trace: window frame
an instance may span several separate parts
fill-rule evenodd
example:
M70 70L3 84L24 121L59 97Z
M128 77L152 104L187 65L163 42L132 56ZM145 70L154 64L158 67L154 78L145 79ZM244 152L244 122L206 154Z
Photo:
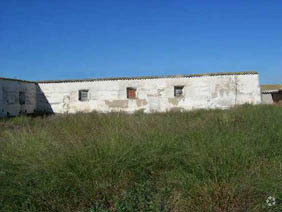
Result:
M184 85L176 85L178 86L174 86L174 97L183 97L184 95ZM178 95L177 90L181 90L181 94L179 94Z
M26 93L24 91L20 91L19 94L19 104L21 105L25 105L26 103Z
M131 87L127 87L126 90L127 99L136 99L137 97L137 88ZM130 93L131 92L133 91L134 92L134 96L131 96Z
M83 90L79 90L78 93L78 100L81 102L85 102L89 101L89 90L87 89L81 89ZM82 94L85 92L87 95L86 99L85 96L84 98Z

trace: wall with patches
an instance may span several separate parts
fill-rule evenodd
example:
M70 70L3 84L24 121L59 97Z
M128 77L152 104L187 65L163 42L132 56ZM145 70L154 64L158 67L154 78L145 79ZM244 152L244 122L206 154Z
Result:
M262 103L265 104L273 104L274 102L273 103L273 98L271 93L265 93L265 92L261 94L262 98Z
M50 110L56 113L69 113L97 111L104 112L114 112L119 111L132 112L141 110L145 112L164 112L174 110L211 109L216 108L226 109L235 105L246 104L257 104L261 103L261 97L258 74L250 73L242 74L224 74L210 75L169 77L134 79L119 79L111 80L109 79L101 80L70 81L60 82L53 81L38 83L38 88L47 100L41 104L40 108L47 107L43 110ZM127 99L127 87L136 88L136 98L132 99ZM88 101L79 101L79 90L88 90ZM174 86L183 86L183 95L179 97L174 96Z
M34 83L17 80L13 80L5 79L0 78L0 117L15 116L22 114L29 114L34 113L37 107L36 97L37 95L37 85Z
M271 91L263 91L262 94L262 103L265 104L280 104L281 106L282 102L282 90L273 91L275 90Z

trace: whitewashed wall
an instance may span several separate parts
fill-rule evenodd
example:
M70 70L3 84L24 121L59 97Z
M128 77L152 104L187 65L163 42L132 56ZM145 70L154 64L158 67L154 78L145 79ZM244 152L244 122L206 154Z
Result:
M0 117L13 116L19 115L20 114L24 114L33 113L36 109L37 105L36 104L36 84L22 81L4 79L0 79ZM20 105L19 100L19 92L24 92L25 94L25 103L24 105Z
M226 109L233 106L247 103L252 104L257 104L261 103L261 98L258 74L245 74L243 75L225 75L169 78L118 80L105 80L76 82L42 83L37 84L49 103L42 101L41 108L48 108L48 104L50 104L52 111L56 113L70 113L95 111L108 112L119 111L132 112L142 110L145 112L163 112L171 110L182 110L218 108ZM89 89L89 101L85 102L78 101L79 90ZM137 99L127 99L126 87L133 87L137 89ZM183 97L174 97L174 86L184 86L184 93Z
M273 104L274 102L273 101L272 94L270 93L262 93L262 104Z

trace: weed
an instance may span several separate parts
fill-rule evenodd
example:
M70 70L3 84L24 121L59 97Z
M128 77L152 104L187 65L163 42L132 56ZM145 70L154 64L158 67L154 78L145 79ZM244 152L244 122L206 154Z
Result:
M100 211L219 211L278 211L282 206L282 130L281 126L282 114L281 107L261 105L257 106L246 105L228 110L201 110L189 112L177 112L146 114L139 112L134 114L114 113L104 114L98 113L36 117L22 117L0 120L0 211L85 211L89 212ZM276 199L270 203L265 201L269 197Z

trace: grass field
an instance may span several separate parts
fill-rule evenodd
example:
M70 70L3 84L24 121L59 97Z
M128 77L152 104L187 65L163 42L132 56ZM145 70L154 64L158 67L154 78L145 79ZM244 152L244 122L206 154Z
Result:
M253 106L248 105L228 110L195 111L182 113L176 112L157 114L99 114L99 113L51 116L42 118L22 117L0 120L0 211L84 211L88 212L101 211L236 211L282 211L282 108L277 106ZM269 196L275 197L275 203L271 207L265 202Z

